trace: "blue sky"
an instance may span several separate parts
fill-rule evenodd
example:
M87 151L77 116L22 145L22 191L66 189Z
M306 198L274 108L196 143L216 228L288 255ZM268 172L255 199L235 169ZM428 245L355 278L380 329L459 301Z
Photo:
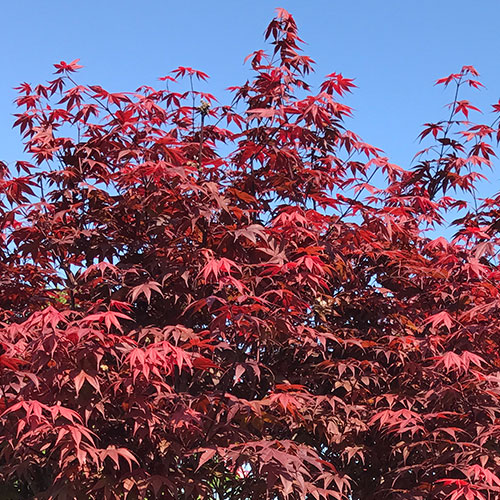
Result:
M451 99L451 94L432 84L436 79L458 70L465 64L477 66L487 90L466 97L485 108L500 98L500 36L498 31L500 0L351 0L229 1L195 1L145 0L141 2L126 0L75 1L67 0L20 0L3 2L0 23L0 63L2 70L0 81L0 158L10 163L22 155L22 147L17 131L12 131L14 88L21 81L36 83L50 79L54 62L79 58L85 67L77 77L82 83L99 84L111 91L131 91L143 84L159 85L157 79L179 65L190 66L208 73L212 77L204 89L224 99L224 87L243 83L248 73L242 61L246 55L263 46L263 31L279 5L294 14L302 37L307 42L306 51L317 63L317 74L311 79L317 83L323 75L335 71L355 79L358 89L344 101L355 108L355 116L349 125L367 141L383 149L393 162L406 168L420 145L415 139L424 123L448 116L443 106ZM500 170L490 175L494 184L499 184Z

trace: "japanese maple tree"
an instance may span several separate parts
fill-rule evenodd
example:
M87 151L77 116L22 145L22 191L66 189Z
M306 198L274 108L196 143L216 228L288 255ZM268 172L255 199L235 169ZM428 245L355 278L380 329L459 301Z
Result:
M315 92L306 81L314 62L302 53L296 25L290 14L280 8L264 35L271 45L270 53L260 50L247 57L254 77L232 89L234 99L227 106L195 88L208 75L183 66L161 79L161 90L145 86L134 92L113 93L77 82L78 61L56 63L55 79L43 85L20 84L16 120L31 160L1 167L0 342L0 497L8 499L393 499L487 500L500 497L500 272L498 267L500 196L479 200L474 189L485 167L491 167L500 134L496 118L488 125L470 122L478 110L462 94L482 87L472 66L438 81L454 93L447 120L426 124L421 136L426 145L412 168L400 168L345 126L352 109L340 101L355 85L339 73L330 73ZM433 238L453 213L458 213L454 238Z

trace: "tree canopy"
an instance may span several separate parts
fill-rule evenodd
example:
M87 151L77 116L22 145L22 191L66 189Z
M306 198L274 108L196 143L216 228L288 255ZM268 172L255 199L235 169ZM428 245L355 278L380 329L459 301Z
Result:
M489 125L469 121L476 109L461 93L482 87L476 70L470 65L436 83L449 87L453 97L447 120L426 124L421 136L425 146L410 169L399 167L345 126L352 110L341 100L355 85L340 73L330 73L316 92L306 82L314 61L303 53L294 18L280 8L265 33L271 52L257 51L247 58L253 77L232 89L233 102L221 105L212 95L195 90L207 74L184 66L161 78L161 90L145 86L134 92L115 93L77 82L78 61L56 63L54 80L42 85L20 84L16 121L31 159L1 169L0 332L0 482L3 498L84 499L410 499L484 500L500 496L500 339L498 245L500 196L479 200L474 187L495 156L500 103L493 106L494 117ZM451 215L456 214L454 238L431 238Z

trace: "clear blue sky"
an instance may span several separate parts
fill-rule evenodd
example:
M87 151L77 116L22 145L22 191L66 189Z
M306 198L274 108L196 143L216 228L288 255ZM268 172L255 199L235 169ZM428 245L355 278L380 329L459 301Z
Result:
M500 0L305 0L247 1L229 0L195 1L145 0L141 2L128 0L19 0L3 2L0 23L0 63L2 70L0 81L0 158L10 163L21 156L22 149L17 131L11 130L14 93L12 88L22 81L37 83L50 78L54 61L79 59L86 68L77 76L82 83L99 84L111 91L132 90L143 84L158 85L157 79L179 65L190 66L207 72L212 78L204 89L223 97L225 87L242 83L248 75L242 61L248 53L263 46L263 31L279 5L294 14L302 37L308 44L305 51L317 61L317 80L333 70L355 79L359 88L345 102L355 108L355 118L349 125L367 141L383 149L393 162L406 167L419 146L415 139L423 123L446 117L444 106L452 96L432 83L437 79L466 65L475 65L488 89L475 95L475 102L486 107L500 98L500 36L499 32ZM490 176L497 185L500 171Z

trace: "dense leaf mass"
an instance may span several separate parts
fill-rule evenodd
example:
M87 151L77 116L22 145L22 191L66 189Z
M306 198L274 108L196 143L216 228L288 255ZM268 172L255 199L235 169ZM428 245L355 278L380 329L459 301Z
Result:
M305 80L314 62L302 53L296 26L290 14L280 9L266 31L272 54L259 50L248 57L253 76L244 85L231 88L235 100L223 106L211 95L197 90L208 75L185 66L160 79L162 90L145 86L134 92L111 93L98 86L77 84L78 61L57 63L55 79L44 85L20 85L16 120L31 159L1 169L0 332L0 477L2 498L71 499L415 499L486 500L500 497L500 345L498 245L500 197L477 201L474 186L496 155L492 145L499 138L498 119L487 125L469 122L478 109L461 95L482 87L472 66L439 81L455 94L447 120L426 124L420 138L428 144L409 170L401 169L344 126L352 110L340 101L355 85L339 73L328 75L315 94ZM431 239L425 230L438 228L456 212L455 237Z

